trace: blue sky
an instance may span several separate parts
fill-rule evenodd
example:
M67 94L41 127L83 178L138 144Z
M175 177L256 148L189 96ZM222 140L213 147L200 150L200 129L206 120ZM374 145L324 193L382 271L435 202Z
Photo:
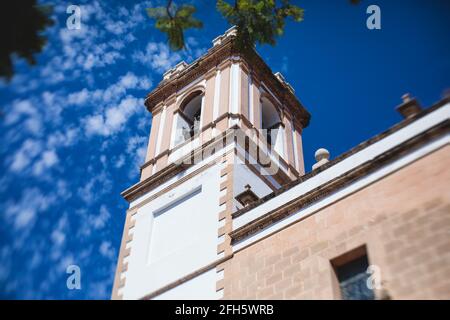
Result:
M109 299L127 204L120 196L121 191L139 180L139 166L143 161L152 117L143 107L143 98L159 82L164 71L182 60L190 62L210 48L211 40L229 27L214 9L214 1L196 0L199 10L198 17L204 21L204 29L187 32L187 50L175 53L167 49L164 36L154 29L144 10L156 1L82 1L56 4L54 14L57 24L46 31L49 41L43 52L37 56L38 64L32 68L20 60L16 60L16 74L10 83L0 82L0 108L4 114L0 121L1 144L0 149L0 298L21 299ZM259 47L258 51L274 71L281 71L296 90L296 94L312 115L311 124L304 132L304 153L307 170L312 166L314 150L320 147L328 148L334 157L401 120L394 109L403 93L410 92L427 106L439 100L450 85L450 25L448 1L365 1L354 7L345 0L323 1L305 0L295 2L305 9L305 20L300 24L288 23L285 34L275 47L267 46ZM66 7L70 4L81 4L81 31L65 29ZM366 29L366 8L371 3L381 7L382 29L373 31ZM71 263L81 267L81 290L68 290L66 286L66 269Z

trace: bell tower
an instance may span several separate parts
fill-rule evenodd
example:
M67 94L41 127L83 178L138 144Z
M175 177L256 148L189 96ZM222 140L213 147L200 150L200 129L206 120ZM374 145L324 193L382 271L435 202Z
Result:
M201 57L189 65L182 62L166 72L160 84L146 97L145 104L152 117L151 130L145 162L141 167L140 181L123 192L122 196L129 202L112 294L112 299L221 299L226 288L222 280L227 270L227 261L233 257L229 235L233 221L233 213L245 206L251 206L260 199L304 174L302 143L302 131L308 124L310 115L295 96L294 91L279 72L275 75L255 51L241 53L234 44L236 29L232 28L213 40L213 46Z

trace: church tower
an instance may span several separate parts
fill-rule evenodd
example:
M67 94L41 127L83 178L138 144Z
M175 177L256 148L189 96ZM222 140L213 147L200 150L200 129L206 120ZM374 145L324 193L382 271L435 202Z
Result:
M227 261L233 257L229 234L233 221L233 213L245 206L251 206L262 198L304 174L302 146L302 131L308 124L310 115L295 96L294 91L280 73L274 73L254 50L243 53L237 49L234 42L236 29L232 29L213 40L213 47L204 55L189 65L182 62L166 72L160 84L146 97L145 104L152 117L151 130L145 162L141 167L140 181L123 192L123 197L129 202L112 294L112 299L220 299L227 289L222 280L227 271Z

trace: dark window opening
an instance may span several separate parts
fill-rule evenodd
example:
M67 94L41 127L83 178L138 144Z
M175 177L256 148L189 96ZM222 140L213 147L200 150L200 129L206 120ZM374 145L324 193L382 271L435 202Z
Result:
M181 141L185 141L190 139L194 137L199 134L200 130L201 108L203 94L199 91L198 91L187 98L185 103L181 106L179 114L182 119L181 129L182 137Z
M266 132L266 139L269 147L272 147L273 145L272 137L273 135L275 139L276 137L277 131L279 128L281 124L280 122L278 123L277 123L268 128Z
M375 296L374 291L368 285L368 281L371 275L367 270L369 266L369 263L367 255L365 251L365 247L361 247L335 260L332 264L333 264L339 285L342 299L347 300L374 300Z
M281 122L280 116L276 108L270 100L266 98L262 98L261 103L261 124L267 143L268 148L273 148L276 142L276 138L277 130L279 129Z

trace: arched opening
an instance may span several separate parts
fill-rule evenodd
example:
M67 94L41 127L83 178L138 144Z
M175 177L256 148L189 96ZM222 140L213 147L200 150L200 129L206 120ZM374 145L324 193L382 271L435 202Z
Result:
M175 138L175 144L177 144L190 139L195 136L199 134L200 128L201 111L202 107L203 93L201 90L197 90L188 95L183 101L179 108L177 124L177 135Z
M261 126L264 131L267 142L270 147L274 146L276 142L279 129L281 125L281 120L278 112L276 108L272 102L268 98L264 97L261 100L261 122L262 120Z

